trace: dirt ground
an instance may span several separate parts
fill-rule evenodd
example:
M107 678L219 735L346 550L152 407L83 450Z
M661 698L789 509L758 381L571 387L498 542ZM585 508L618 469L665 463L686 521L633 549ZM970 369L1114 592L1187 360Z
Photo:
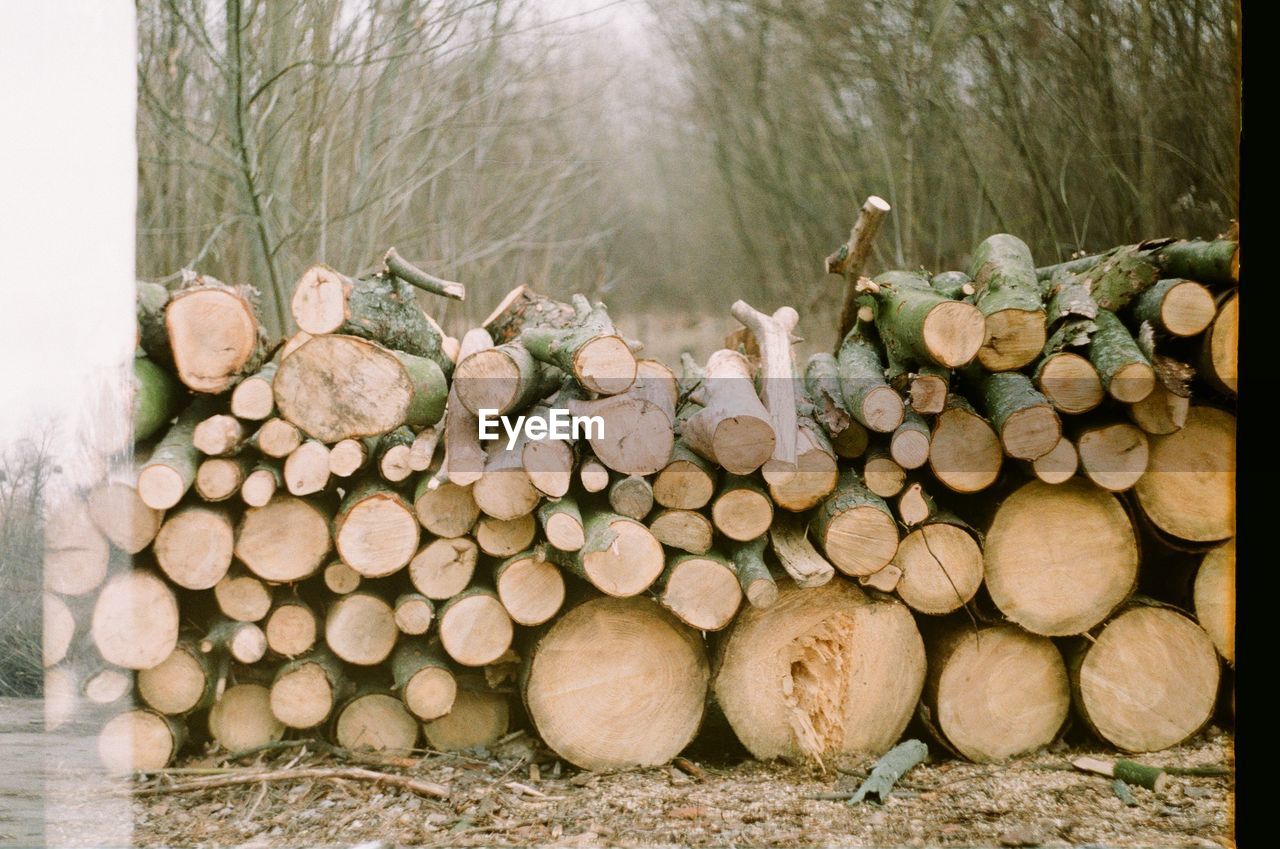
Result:
M223 846L264 847L378 844L389 846L959 846L1234 846L1231 778L1177 776L1161 795L1135 787L1131 808L1113 793L1110 780L1073 771L1068 761L1086 753L1114 759L1114 751L1065 746L996 767L973 765L946 758L912 769L885 804L858 805L812 797L856 789L870 762L834 764L827 768L699 761L687 771L671 767L602 775L584 774L562 764L521 736L480 756L427 754L418 758L358 764L448 786L448 800L436 800L366 783L298 780L187 793L166 792L134 799L134 841L141 846ZM1231 736L1215 726L1178 749L1142 757L1143 762L1167 766L1223 766L1232 763ZM238 768L338 765L333 758L295 749L239 760ZM190 759L180 770L139 785L156 789L194 780L226 764L214 756Z

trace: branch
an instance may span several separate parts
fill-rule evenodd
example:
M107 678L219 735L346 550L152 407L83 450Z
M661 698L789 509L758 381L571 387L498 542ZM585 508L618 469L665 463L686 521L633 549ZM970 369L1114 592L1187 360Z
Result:
M256 771L235 775L218 776L169 785L143 788L134 791L134 795L143 796L196 791L264 782L314 780L352 780L386 785L403 789L424 797L441 799L448 798L448 788L442 785L418 780L404 776L355 767L339 768L315 768Z
M465 300L465 288L463 284L436 277L420 269L403 259L392 246L387 252L384 258L385 272L392 275L419 289L448 298L461 301Z
M848 242L825 259L827 273L840 274L846 279L846 290L840 317L836 343L837 347L854 324L857 316L858 281L883 219L890 210L889 204L881 198L873 195L866 200L852 229Z

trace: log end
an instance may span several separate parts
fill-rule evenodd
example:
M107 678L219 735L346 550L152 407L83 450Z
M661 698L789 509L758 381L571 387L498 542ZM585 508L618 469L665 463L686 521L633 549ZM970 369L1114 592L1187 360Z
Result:
M1033 362L1042 351L1046 342L1045 315L1042 310L1005 309L986 315L984 340L976 358L987 371L998 372L1016 370Z

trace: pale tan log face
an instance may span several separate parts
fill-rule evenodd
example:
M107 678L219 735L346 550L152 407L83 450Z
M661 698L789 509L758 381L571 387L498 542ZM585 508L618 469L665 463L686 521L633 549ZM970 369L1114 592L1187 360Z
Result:
M440 614L439 631L444 650L456 661L465 666L482 666L494 662L510 647L514 634L511 618L496 596L489 594L476 594L450 603Z
M332 685L324 671L317 664L305 664L282 675L272 685L270 691L270 708L273 716L284 725L293 728L314 728L328 717L334 705L335 694Z
M1031 362L1043 349L1046 337L1044 325L1045 317L1043 312L1008 309L986 315L985 328L985 339L977 355L979 362L990 371L1006 371L1019 368Z
M398 571L409 563L417 549L419 538L419 524L416 516L402 499L392 493L380 494L362 500L340 518L335 535L335 546L342 560L363 576L370 578L386 577Z
M1072 352L1061 352L1047 358L1037 377L1037 386L1056 408L1064 413L1075 414L1086 412L1098 406L1103 399L1104 393L1097 370L1088 359Z
M255 574L267 581L290 582L307 577L319 570L330 549L330 529L327 515L312 503L295 497L277 495L264 507L247 509L241 523L235 546L235 555Z
M956 610L973 598L983 580L983 554L976 541L966 530L951 524L937 523L923 526L912 531L901 541L893 561L903 573L896 586L897 594L911 607L921 613L939 615Z
M457 751L479 746L489 747L508 732L510 706L505 695L459 688L452 708L446 715L423 724L424 735L431 748L443 751Z
M190 651L179 646L158 666L139 672L137 680L138 694L145 704L164 714L181 715L195 708L200 702L208 685L206 670Z
M1149 467L1135 487L1139 503L1146 514L1159 529L1178 538L1198 542L1211 542L1233 536L1235 531L1235 418L1228 413L1208 407L1194 407L1189 411L1185 426L1174 434L1152 438Z
M1205 556L1197 573L1194 588L1194 607L1197 620L1209 635L1222 657L1234 667L1235 660L1236 596L1236 547L1233 539L1210 550Z
M373 666L381 663L389 657L399 633L391 606L379 597L362 592L356 592L341 598L330 607L325 623L325 641L333 653L349 663L362 666Z
M285 727L272 713L270 707L270 694L267 687L256 684L237 684L227 688L209 712L208 722L210 734L221 746L230 751L238 751L278 740L283 736Z
M424 667L415 674L404 687L403 697L406 707L418 718L425 721L435 720L448 715L454 706L458 691L455 677L449 670L436 667Z
M178 741L174 739L169 726L163 718L152 711L139 709L127 711L109 719L98 736L98 755L103 767L110 773L125 773L137 770L153 770L162 768L168 764L174 753Z
M544 623L558 612L565 599L566 590L563 576L558 568L545 560L533 556L521 558L507 565L496 581L498 596L513 621L519 625L532 626Z
M258 343L258 326L252 311L244 299L228 291L211 289L181 294L172 299L166 309L166 323L179 377L189 387L197 392L214 393L225 391L251 357Z
M418 733L418 725L399 699L385 694L376 693L358 697L343 708L336 722L335 733L340 745L353 750L368 750L404 754L412 750L416 744Z
M114 577L105 584L94 605L91 625L93 640L104 660L126 669L143 670L160 664L168 657L176 646L179 624L179 612L175 594L158 576L142 570L134 570Z

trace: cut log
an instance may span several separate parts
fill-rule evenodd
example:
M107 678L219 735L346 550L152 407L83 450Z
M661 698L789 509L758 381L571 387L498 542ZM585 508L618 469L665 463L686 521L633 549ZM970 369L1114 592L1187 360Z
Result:
M774 515L773 504L763 486L753 478L730 474L725 476L721 484L720 491L712 503L712 519L716 528L730 540L744 541L757 539L767 532Z
M413 636L418 636L426 634L434 617L434 606L430 599L418 593L405 593L397 596L394 606L396 624L401 633Z
M423 724L423 731L430 749L449 752L491 747L507 734L510 721L510 708L508 696L488 690L481 680L460 681L452 708L446 715Z
M303 438L301 431L294 425L282 418L274 417L269 419L249 438L249 444L267 457L284 459L302 444Z
M329 449L329 473L337 477L348 478L365 468L371 463L377 451L381 437L343 438Z
M575 553L548 551L558 565L585 579L606 595L621 597L634 596L648 589L664 570L664 557L662 545L644 525L634 520L605 511L584 515L584 545Z
M775 436L768 413L755 391L750 366L745 357L738 352L723 349L711 355L705 369L705 377L699 390L704 407L683 422L682 435L688 447L703 457L732 473L743 475L752 473L771 457L775 446Z
M1209 721L1216 701L1221 668L1212 641L1193 621L1171 609L1136 604L1109 621L1073 661L1073 690L1081 716L1101 738L1123 750L1134 752L1158 751L1185 741Z
M1134 423L1146 433L1154 435L1168 435L1184 427L1191 404L1191 397L1173 393L1162 382L1158 381L1153 390L1144 400L1129 406L1128 413Z
M91 489L86 500L88 513L92 521L112 545L128 554L136 554L144 550L155 538L163 519L163 512L150 507L142 500L137 488L137 472L141 466L135 466L132 470L122 471L117 475L110 475Z
M913 410L922 415L936 415L944 410L950 386L951 371L939 367L921 366L917 372L903 372L907 380L907 397Z
M1235 285L1239 278L1239 247L1237 241L1224 239L1212 241L1159 239L1137 245L1120 247L1103 254L1087 256L1056 265L1036 269L1040 279L1047 279L1062 270L1078 273L1092 269L1117 255L1130 256L1158 267L1168 277L1183 277L1198 280L1211 285Z
M527 656L522 693L530 718L544 742L559 756L583 769L600 770L665 765L691 742L701 722L707 695L709 665L699 636L650 599L595 598L580 604L562 617L535 641Z
M608 468L593 456L588 455L583 457L579 464L578 473L579 480L584 490L589 493L597 493L603 491L608 485L610 478Z
M537 531L537 523L532 513L509 520L499 520L485 515L478 521L474 533L475 539L482 552L494 557L505 558L528 548L532 543Z
M1236 549L1234 540L1230 540L1212 549L1204 556L1195 578L1193 599L1196 619L1212 640L1220 655L1231 665L1235 664L1236 598Z
M1078 433L1075 443L1081 469L1086 477L1098 486L1111 492L1122 492L1134 486L1148 468L1149 449L1147 436L1138 428L1126 422L1107 423L1103 421L1088 425Z
M898 496L897 505L897 511L898 517L902 524L909 528L913 528L934 517L938 512L934 499L925 491L921 483L917 481L908 484Z
M241 498L248 507L262 507L268 504L283 485L283 471L278 464L263 460L258 463L248 474L241 486Z
M175 595L163 580L151 572L141 569L135 569L111 577L104 585L95 602L92 615L91 635L101 657L107 662L126 669L141 670L159 665L171 654L177 643L179 624L179 611Z
M292 494L300 497L322 492L328 484L330 477L330 453L328 447L315 439L308 439L287 456L283 466L283 472L286 488Z
M230 397L230 411L237 418L248 421L265 421L275 413L275 405L272 384L278 365L276 360L264 365L257 373L246 378L236 385Z
M973 383L988 418L999 436L1003 450L1008 456L1018 459L1033 460L1047 453L1057 444L1062 434L1058 415L1045 396L1038 391L1027 376L1017 372L1007 372L991 374L976 370L965 373L967 377Z
M779 563L797 586L802 588L819 587L829 582L834 575L834 568L814 548L808 539L806 518L801 516L784 514L777 517L769 532L771 547Z
M86 675L82 689L83 695L89 703L99 706L107 706L116 704L133 691L133 675L110 666L105 666Z
M891 458L903 469L912 470L922 467L928 460L931 434L928 424L921 415L913 410L907 410L903 421L891 436L889 448Z
M216 743L227 751L237 752L281 740L286 727L272 714L269 687L254 683L240 683L227 688L209 711L208 722L209 734Z
M151 360L167 369L172 369L173 359L164 320L164 309L169 299L170 292L163 284L137 281L136 298L135 304L138 335L138 344Z
M343 595L355 591L363 581L362 576L342 561L338 560L327 565L323 571L323 583L328 590L337 595Z
M975 251L969 271L975 285L975 303L986 318L985 340L978 354L978 360L988 371L1008 371L1018 369L1030 363L1040 355L1045 343L1045 314L1042 304L1044 292L1039 282L1029 249L1019 238L1006 234L999 234L986 238Z
M412 715L423 721L435 720L448 714L454 706L458 690L456 679L438 642L430 642L405 640L398 645L391 659L391 668L396 688L405 706Z
M713 538L713 526L711 520L701 513L693 510L666 509L658 512L649 522L648 526L651 533L662 545L694 554L704 554L711 549Z
M505 450L503 442L497 440L490 448L483 475L472 485L472 496L480 510L487 515L500 520L512 520L530 514L537 506L542 497L541 493L535 488L521 463L520 452Z
M212 413L212 400L200 398L180 414L175 422L156 445L138 477L138 492L144 503L155 510L166 510L176 505L193 485L199 461L199 454L192 442L192 436L196 425Z
M716 487L716 469L709 462L690 449L681 438L674 445L670 461L655 476L652 485L653 500L663 507L682 510L697 510L709 503Z
M536 548L503 560L494 568L494 584L499 599L510 617L516 624L524 626L537 626L549 621L560 609L566 597L566 589L563 575L551 561Z
M248 666L256 663L265 657L267 649L266 637L261 627L257 623L222 619L218 619L212 624L204 637L200 640L199 647L202 652L212 655L223 655L240 664Z
M572 302L573 321L562 325L526 324L520 332L519 340L535 358L573 376L586 391L603 395L614 395L628 390L636 377L636 358L627 344L617 333L603 303L590 304L582 295L575 295Z
M1154 389L1156 378L1150 362L1126 327L1114 314L1106 310L1100 310L1094 320L1097 327L1089 343L1089 358L1097 370L1103 386L1109 395L1119 401L1132 404L1141 401Z
M185 729L178 720L144 708L136 708L117 714L106 722L97 738L97 750L99 761L107 772L119 774L160 770L169 765L187 739Z
M432 360L447 374L454 365L442 351L442 334L437 326L426 317L417 303L413 287L399 278L379 277L357 280L346 277L324 266L313 266L304 273L295 286L291 303L292 313L299 328L313 336L340 334L365 338L389 348Z
M434 361L397 351L391 351L352 335L315 336L282 361L272 384L279 414L311 437L330 444L346 438L379 435L403 425L422 427L433 425L442 418L448 389L443 371Z
M451 481L443 483L433 489L430 485L431 477L423 475L415 490L414 509L420 523L427 532L439 537L452 538L463 536L473 527L481 512L475 502L470 485L463 486Z
M1091 362L1078 354L1064 351L1048 354L1037 364L1034 374L1035 385L1056 409L1063 413L1076 414L1087 412L1098 406L1104 398L1104 391L1097 370Z
M329 516L320 505L312 501L278 494L267 505L247 509L238 529L234 555L260 578L273 583L295 582L314 575L323 565L330 550Z
M863 466L863 479L867 488L882 498L892 498L900 493L906 482L906 471L881 444L868 448Z
M412 559L408 568L410 580L415 589L429 599L438 600L448 599L462 592L470 583L478 558L477 544L469 537L435 539L424 546Z
M460 361L454 373L453 382L459 403L475 416L482 410L496 411L499 416L522 410L552 393L560 384L563 373L536 360L531 353L520 344L510 343L487 349L475 351Z
M890 510L882 499L865 486L852 469L842 472L838 488L818 509L812 521L812 531L827 560L842 572L852 576L870 575L891 562L898 545L898 529Z
M446 477L457 486L467 486L474 483L482 474L486 457L486 453L479 439L479 425L477 416L461 402L458 396L460 385L455 377L449 391L443 437L445 447L443 460L437 477ZM493 343L487 332L479 327L466 332L462 340L459 353L459 363L467 360L474 353L491 349Z
M957 521L943 514L911 530L900 543L893 562L902 572L895 589L900 598L912 609L925 614L940 615L959 609L973 599L983 581L983 552L971 533Z
M874 432L892 432L902 423L904 412L902 400L884 379L884 366L879 349L859 324L844 338L837 355L840 389L845 407L857 423Z
M778 587L763 558L766 541L763 536L748 542L731 543L728 547L735 575L744 596L753 608L766 608L776 603L778 596Z
M556 548L562 551L571 552L579 550L585 542L585 538L581 513L576 500L567 496L554 501L546 501L538 508L537 515L547 541Z
M177 586L193 590L212 589L227 573L232 561L235 536L231 519L226 512L213 507L191 505L174 511L166 517L153 545L153 553L162 572Z
M177 376L189 388L198 393L219 394L229 389L242 378L257 371L265 361L267 350L265 334L257 316L258 291L248 286L231 287L207 276L199 276L189 285L171 295L165 308L165 324Z
M1146 515L1159 530L1178 538L1195 542L1212 542L1235 536L1235 417L1223 411L1206 407L1192 407L1184 427L1176 433L1151 438L1150 460L1147 471L1135 486L1138 502Z
M110 547L107 539L92 520L89 508L80 498L74 496L49 505L45 510L43 564L44 589L65 595L80 596L91 592L99 587L107 576L110 558Z
M869 444L869 434L864 426L856 421L851 421L850 425L840 433L832 437L831 443L834 451L838 457L846 459L854 459L862 456Z
M179 716L209 707L214 701L219 679L215 659L200 650L196 641L191 639L181 639L173 651L160 665L139 672L137 676L137 693L143 704L163 714Z
M776 506L789 512L803 512L815 506L835 489L838 478L838 467L835 452L825 434L811 419L800 418L795 442L797 458L794 471L781 468L772 457L761 469L771 499Z
M375 666L384 662L391 654L399 634L392 607L380 597L364 591L356 591L336 599L328 609L325 624L325 642L331 651L345 662L360 666Z
M657 601L681 621L699 631L717 631L728 625L741 604L743 593L739 583L739 576L734 566L719 556L686 554L673 558L657 583ZM776 585L772 592L776 598Z
M263 626L267 647L277 655L286 658L298 657L310 651L315 647L319 631L318 619L314 610L294 593L281 592L267 616Z
M1076 473L1079 463L1079 456L1075 444L1064 436L1051 451L1031 462L1032 472L1036 478L1047 484L1056 485L1071 479Z
M263 620L270 610L272 599L271 591L263 581L247 572L241 567L234 565L214 587L214 597L219 610L226 616L237 621L255 622Z
M487 665L499 659L510 648L514 634L513 623L497 594L490 589L473 586L449 600L440 610L438 619L441 644L449 656L460 665L475 667Z
M240 491L247 476L253 467L248 457L212 457L203 461L198 468L194 488L201 499L208 502L217 502L226 501Z
M637 377L631 388L622 394L594 400L583 400L566 396L565 401L572 416L598 417L602 425L585 428L586 441L597 459L610 469L625 475L652 475L666 466L671 458L675 440L674 427L678 387L674 374L664 365L652 360L642 359L637 362Z
M930 284L937 292L945 297L955 300L963 300L976 294L976 287L971 277L963 271L952 270L936 273L930 279Z
M991 598L1004 615L1029 631L1046 636L1063 636L1083 633L1098 624L1127 599L1137 582L1138 546L1128 515L1115 496L1078 479L1054 486L1035 481L1022 485L999 506L985 540L985 577Z
M781 585L778 603L766 609L746 609L736 618L720 645L713 693L739 740L756 758L820 759L844 753L879 754L889 749L905 729L921 693L925 672L925 649L908 608L893 600L873 600L848 581L833 581L824 586L805 590Z
M776 438L773 454L768 462L777 466L783 476L796 466L798 456L795 435L797 431L797 384L792 346L799 316L793 307L782 307L770 315L759 312L740 299L732 305L730 312L753 336L759 355L760 368L759 381L761 398L769 414L770 422Z
M962 623L950 623L927 639L928 671L923 698L933 724L947 746L972 762L997 762L1035 751L1053 742L1069 715L1071 696L1066 666L1056 646L1047 638L1028 634L1015 626L1003 624L976 629Z
M405 707L401 700L380 687L370 685L338 708L333 725L333 738L340 747L353 751L369 751L384 752L391 755L408 755L415 749L419 732L418 723Z
M133 379L131 385L132 437L134 442L141 442L149 439L166 427L178 411L185 397L185 392L170 373L146 357L136 357L132 363Z
M841 383L839 364L833 354L815 353L807 360L804 372L805 397L813 407L812 416L834 440L841 435L854 421L845 403Z
M546 497L559 498L567 493L572 482L575 462L572 442L558 439L532 439L529 435L536 428L543 433L552 433L551 409L541 404L534 407L526 416L526 427L512 450L518 453L520 463L533 487Z
M192 433L192 443L200 453L209 456L226 456L237 452L247 435L243 424L234 416L224 413L219 413L204 419L197 424Z
M991 342L984 343L990 319L984 319L984 313L972 304L946 297L931 286L929 280L920 274L904 271L889 271L875 277L873 286L867 287L875 305L875 323L889 362L890 371L895 373L911 366L924 365L953 368L965 365L979 355L979 349L990 349Z
M289 356L304 344L312 339L312 335L303 331L299 331L286 339L280 348L279 354L276 358L277 362L282 361Z
M56 666L65 659L76 634L76 620L66 602L60 597L52 593L46 592L42 594L43 625L42 654L42 663L45 668Z
M998 437L988 422L975 412L971 406L955 393L948 396L947 407L935 422L930 447L929 465L936 478L951 490L962 493L978 492L990 486L998 477L1003 460L1003 453Z
M638 475L631 475L615 479L608 489L608 501L614 512L641 522L651 512L654 502L653 489L648 480Z
M401 427L380 438L375 452L378 473L385 482L398 483L407 479L414 472L411 463L411 455L415 437L414 431L407 427Z
M1238 296L1233 292L1221 304L1212 325L1204 337L1199 374L1218 391L1235 396L1238 390L1238 347L1239 323Z
M1174 336L1183 337L1198 335L1208 327L1215 317L1216 306L1211 292L1201 284L1191 280L1169 278L1160 281L1137 296L1131 305L1134 322L1147 322L1157 329Z
M391 575L408 565L418 549L420 526L413 509L405 499L381 481L370 479L349 491L333 520L333 536L336 551L343 561L366 578L379 578Z
M415 436L409 452L409 464L411 471L422 472L430 469L436 454L436 450L442 437L443 428L436 426L421 429Z
M287 728L314 729L330 717L336 704L344 695L350 686L345 677L341 663L333 654L322 647L310 653L281 665L275 674L270 687L269 704L272 715Z

